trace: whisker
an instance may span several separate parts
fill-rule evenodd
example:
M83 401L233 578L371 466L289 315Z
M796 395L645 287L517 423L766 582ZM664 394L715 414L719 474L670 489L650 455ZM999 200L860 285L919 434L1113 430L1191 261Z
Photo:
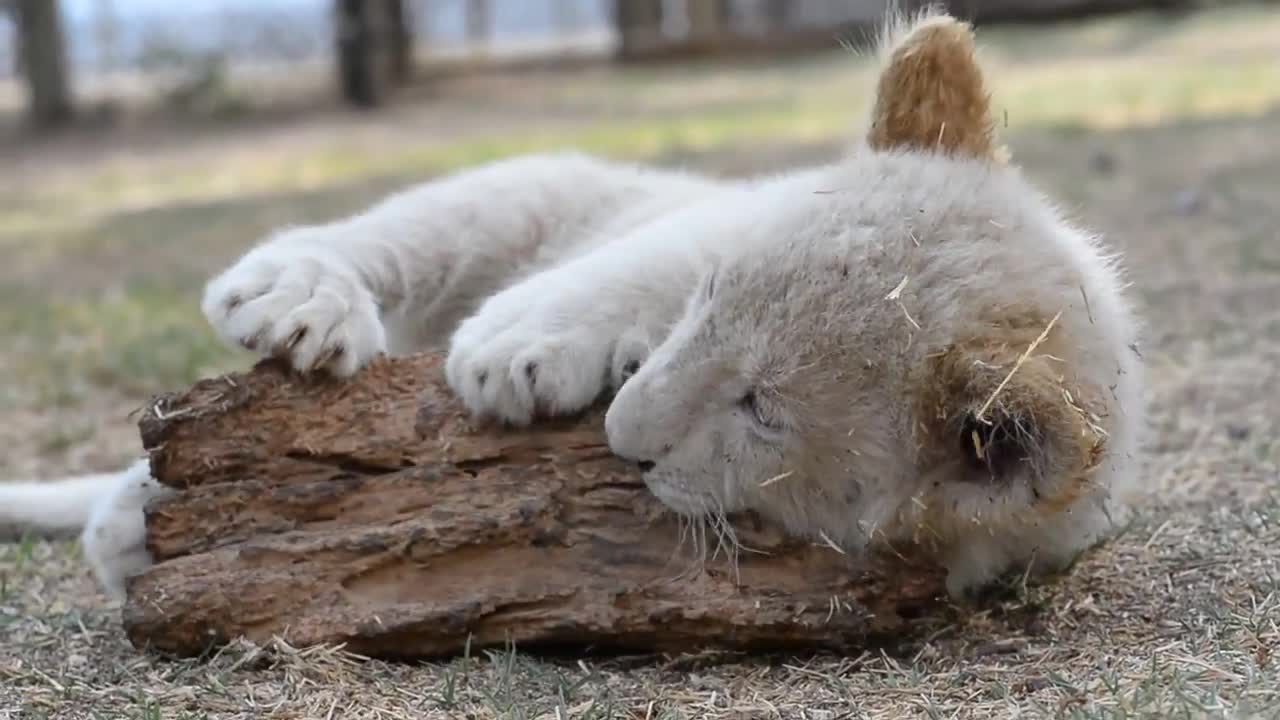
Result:
M724 548L734 574L735 584L740 584L739 550L740 546L735 532L729 523L722 507L718 503L712 518L718 539L718 548Z
M789 477L794 474L794 471L787 471L767 479L759 483L759 487L766 487Z

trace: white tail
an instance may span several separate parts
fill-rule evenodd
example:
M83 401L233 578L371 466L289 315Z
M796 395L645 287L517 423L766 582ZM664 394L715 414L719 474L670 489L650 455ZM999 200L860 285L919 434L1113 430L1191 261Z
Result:
M113 491L121 472L77 476L49 482L0 483L0 538L15 538L23 534L44 538L63 538L78 535L88 523L91 513L102 497Z
M122 596L126 577L149 566L151 560L146 550L144 508L149 500L168 492L151 478L149 462L142 460L121 471L71 477L49 482L0 483L0 541L27 534L42 538L58 538L80 536L85 556L100 584L112 595Z

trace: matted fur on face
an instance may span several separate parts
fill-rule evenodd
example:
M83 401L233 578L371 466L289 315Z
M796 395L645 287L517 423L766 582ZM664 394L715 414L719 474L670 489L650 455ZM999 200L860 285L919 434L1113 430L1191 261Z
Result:
M619 454L645 462L650 489L670 507L691 517L751 509L795 532L857 550L873 543L917 542L940 550L949 569L949 586L959 594L1011 569L1054 570L1104 535L1122 513L1121 495L1132 481L1142 411L1141 368L1132 349L1137 331L1117 268L1093 238L1074 228L1009 164L991 139L991 123L974 121L975 107L986 117L986 99L967 27L948 18L926 16L890 40L870 138L837 165L763 185L739 213L740 248L706 277L668 338L619 391L606 416L610 443ZM948 130L972 134L946 143Z

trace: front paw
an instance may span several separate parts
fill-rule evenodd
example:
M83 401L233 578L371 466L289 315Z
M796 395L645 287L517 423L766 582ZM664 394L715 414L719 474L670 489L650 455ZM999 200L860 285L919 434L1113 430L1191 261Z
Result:
M305 372L323 369L342 378L353 374L386 349L385 333L374 296L339 259L314 248L269 245L256 249L208 285L201 308L214 329L228 341L267 356L286 358L294 369Z
M482 417L493 417L515 425L526 426L536 417L569 415L589 407L608 387L618 387L638 368L648 350L648 343L638 339L635 332L617 332L616 324L603 317L592 317L593 312L567 313L547 308L535 308L527 314L504 312L499 304L487 307L461 325L452 342L445 370L449 384L472 414Z

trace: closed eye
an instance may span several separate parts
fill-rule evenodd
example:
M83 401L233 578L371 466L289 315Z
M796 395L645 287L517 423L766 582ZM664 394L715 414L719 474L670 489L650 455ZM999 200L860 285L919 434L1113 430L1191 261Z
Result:
M755 390L750 390L742 396L739 402L739 406L748 413L755 423L763 429L772 432L780 432L783 428L783 423L766 403L762 401Z

